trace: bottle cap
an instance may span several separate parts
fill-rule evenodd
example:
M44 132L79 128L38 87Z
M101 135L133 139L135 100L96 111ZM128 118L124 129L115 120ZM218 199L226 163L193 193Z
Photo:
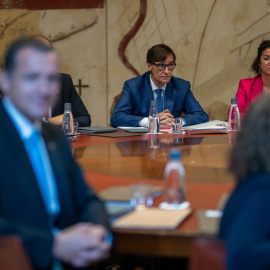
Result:
M65 103L64 106L65 109L71 109L71 103Z
M173 160L177 159L180 159L181 155L181 154L180 150L176 149L174 149L170 151L170 159L175 159Z
M157 106L157 101L155 100L151 100L151 106Z
M237 104L237 98L232 98L231 100L231 104Z

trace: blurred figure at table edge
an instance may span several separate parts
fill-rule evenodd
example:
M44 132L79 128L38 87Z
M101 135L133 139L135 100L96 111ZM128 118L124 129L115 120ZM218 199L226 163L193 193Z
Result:
M247 109L248 109L251 103L259 97L262 93L266 92L270 92L270 40L263 40L260 44L257 50L257 55L252 64L250 69L257 75L253 78L248 78L240 80L237 92L236 94L237 102L241 118L243 118Z
M193 95L190 89L190 83L182 79L171 76L176 65L176 56L171 48L163 44L157 44L148 50L146 60L148 71L140 76L126 81L119 99L116 103L114 110L111 116L111 124L113 127L122 126L141 126L148 127L148 117L150 106L150 102L155 99L158 103L160 123L161 128L171 126L171 119L179 117L183 114L184 124L189 125L197 124L205 122L209 120L207 115Z
M0 169L1 173L0 182L0 235L14 234L20 237L33 265L34 269L52 269L55 259L61 260L65 269L73 269L77 267L87 267L98 263L109 255L110 243L107 230L108 226L108 220L103 204L95 194L91 188L87 187L79 167L73 158L67 141L59 128L49 123L42 122L41 118L56 101L57 91L59 84L59 59L57 53L51 48L36 40L25 39L16 41L10 45L6 54L4 68L0 76L2 95L0 102L0 142L1 156Z
M64 109L64 103L71 103L71 107L74 121L78 122L79 127L86 127L91 125L91 117L82 100L78 94L73 84L72 78L69 74L61 73L60 72L61 89L57 90L58 96L58 100L56 104L49 114L46 118L49 122L57 125L61 125L63 117ZM32 39L39 40L45 44L49 46L53 47L51 42L45 37L41 35L36 35L30 38Z
M270 134L270 94L264 94L253 103L248 111L243 121L242 129L236 137L236 141L230 156L230 170L237 180L237 185L229 199L224 210L220 225L219 238L225 241L226 245L227 261L227 270L270 269L270 218L269 214L270 202L270 146L269 142Z

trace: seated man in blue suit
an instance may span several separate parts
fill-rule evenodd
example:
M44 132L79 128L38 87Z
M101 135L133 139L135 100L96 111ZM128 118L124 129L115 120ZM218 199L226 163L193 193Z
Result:
M163 44L158 44L149 49L147 55L147 63L148 71L140 76L129 80L125 82L123 88L120 99L117 102L111 117L111 124L113 127L122 126L141 126L148 127L148 116L150 108L150 103L153 99L157 100L160 122L160 127L170 127L172 118L180 117L183 112L184 125L193 125L209 121L209 118L193 95L190 89L190 83L182 79L171 76L176 65L176 56L172 49Z

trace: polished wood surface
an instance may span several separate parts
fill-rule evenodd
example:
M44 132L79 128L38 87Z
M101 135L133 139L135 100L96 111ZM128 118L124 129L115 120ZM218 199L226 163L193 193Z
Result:
M79 140L73 144L75 157L82 167L84 171L116 176L153 179L163 179L163 174L165 166L168 160L169 151L173 148L177 148L181 149L182 157L182 162L186 171L186 177L188 182L229 183L233 183L235 179L227 172L228 160L228 155L231 147L228 135L218 134L220 135L203 137L198 136L164 134L156 136L149 135L130 137L112 138L82 135L80 135Z
M11 235L7 236L5 236L0 238L0 269L7 270L31 270L33 269L30 262L28 255L23 246L20 239L17 236Z
M142 181L155 185L163 185L163 171L168 159L169 150L173 148L181 148L182 156L182 161L185 167L187 180L186 189L186 198L191 204L193 212L176 230L135 230L113 229L115 250L120 253L127 254L175 257L185 257L189 255L191 242L194 238L202 235L198 221L198 211L205 209L216 209L222 195L230 192L234 186L234 179L227 171L227 163L231 146L231 138L225 134L201 136L163 134L155 136L148 135L129 137L114 138L84 135L80 135L77 141L71 144L75 157L83 169L87 183L98 192L111 186L128 185ZM156 206L162 201L162 195L153 201Z
M179 257L187 257L190 252L191 243L194 238L203 235L200 230L198 219L198 213L200 210L211 209L216 209L221 199L222 195L230 193L233 187L233 184L201 183L187 183L186 188L186 200L190 202L193 212L176 230L147 230L113 229L115 248L116 251L123 254L132 254L145 256L147 255L156 256ZM86 172L85 177L87 181L94 189L97 192L112 186L129 185L136 183L141 180L153 185L161 185L164 183L159 180L153 180L118 177ZM159 196L154 202L156 206L162 201L162 196ZM207 235L208 237L212 237L212 235Z

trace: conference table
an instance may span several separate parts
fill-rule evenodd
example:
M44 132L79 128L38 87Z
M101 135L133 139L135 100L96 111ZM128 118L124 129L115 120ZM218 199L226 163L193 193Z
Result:
M209 209L217 209L219 203L224 194L229 194L235 186L233 177L227 170L230 151L234 138L234 134L213 134L201 135L171 134L167 133L154 135L150 134L133 134L122 132L118 132L114 134L95 135L81 134L77 137L77 141L70 143L75 158L81 166L87 182L97 193L108 188L118 186L128 186L141 182L162 187L164 169L168 160L170 150L176 148L181 150L182 161L186 174L186 200L190 202L193 213L174 230L124 229L111 228L114 238L114 248L117 253L141 256L189 257L191 244L194 239L201 236L214 237L216 233L206 233L200 229L198 216L201 211ZM162 195L154 199L154 206L158 205L163 200Z

